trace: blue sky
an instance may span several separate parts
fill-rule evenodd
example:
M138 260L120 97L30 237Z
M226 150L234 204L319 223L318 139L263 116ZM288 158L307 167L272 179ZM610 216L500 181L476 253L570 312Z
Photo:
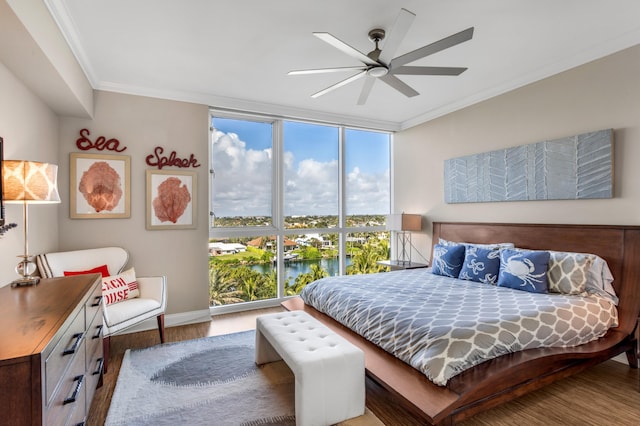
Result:
M216 130L212 154L216 176L214 183L214 206L217 216L270 214L271 123L215 118L213 123ZM336 127L289 121L284 121L285 177L285 215L312 214L337 214L338 139L340 130ZM387 214L389 209L389 134L350 129L346 129L347 214Z

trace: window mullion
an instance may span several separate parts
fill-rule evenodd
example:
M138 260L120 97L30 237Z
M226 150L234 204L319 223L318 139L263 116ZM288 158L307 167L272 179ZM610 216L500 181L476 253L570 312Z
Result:
M275 120L273 124L273 154L272 158L274 167L273 184L272 192L273 196L273 223L276 230L276 271L284 271L284 171L284 155L283 124L282 120ZM284 273L277 273L277 297L280 298L284 296Z
M346 243L347 235L345 231L346 223L345 209L346 205L345 199L346 195L346 177L345 154L345 130L344 126L340 126L338 145L339 146L338 153L339 174L338 181L338 227L339 237L338 241L339 247L339 275L346 275Z

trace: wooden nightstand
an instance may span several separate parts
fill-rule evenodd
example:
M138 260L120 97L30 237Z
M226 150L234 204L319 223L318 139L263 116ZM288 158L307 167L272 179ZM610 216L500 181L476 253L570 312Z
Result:
M403 270L410 269L425 268L429 266L428 264L413 262L405 262L394 260L384 260L382 261L377 261L377 264L389 267L391 271L392 270Z

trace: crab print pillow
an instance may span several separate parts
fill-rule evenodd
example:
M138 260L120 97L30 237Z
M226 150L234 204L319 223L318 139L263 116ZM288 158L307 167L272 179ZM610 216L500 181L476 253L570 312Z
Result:
M497 249L488 249L472 245L467 245L465 253L464 263L459 276L460 279L468 280L495 285L497 283L500 265L500 251Z
M465 245L460 245L446 246L438 244L434 246L432 272L433 274L451 277L454 278L458 278L460 271L462 267L465 254Z
M529 251L509 249L505 249L500 251L500 268L498 282L497 286L506 287L537 293L548 293L548 286L547 273L550 256L549 252L545 251Z

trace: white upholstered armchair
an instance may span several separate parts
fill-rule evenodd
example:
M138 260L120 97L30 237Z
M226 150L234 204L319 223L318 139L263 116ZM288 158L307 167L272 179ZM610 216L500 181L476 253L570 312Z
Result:
M165 343L164 330L164 315L166 307L166 276L155 276L151 277L136 277L140 296L108 305L104 304L103 315L103 332L104 370L106 374L108 364L110 340L111 336L150 318L156 317L161 342ZM116 275L122 272L129 259L129 254L125 249L117 247L100 248L42 254L37 256L37 263L41 276L45 278L64 276L66 272L86 271L106 264L110 275Z

